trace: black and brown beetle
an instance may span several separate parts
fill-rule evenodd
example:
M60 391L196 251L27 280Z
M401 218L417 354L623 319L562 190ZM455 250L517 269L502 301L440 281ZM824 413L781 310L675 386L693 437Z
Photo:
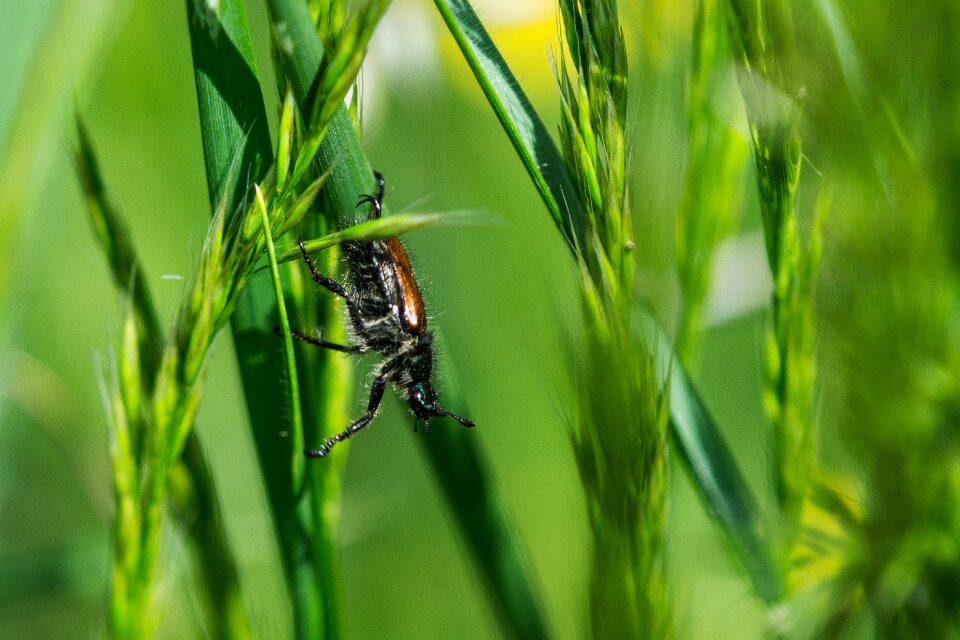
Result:
M317 271L301 240L299 244L303 259L309 268L314 281L345 300L352 326L354 345L335 344L292 330L293 337L316 346L347 353L365 353L375 351L386 358L376 369L366 413L340 433L325 441L319 449L304 451L308 457L324 457L336 443L352 436L371 422L377 413L387 384L391 382L407 402L415 418L415 431L422 420L425 433L430 418L450 416L466 427L475 427L474 422L456 415L441 406L431 380L433 365L433 336L427 329L427 317L423 301L405 249L397 237L381 240L344 242L341 247L348 266L349 287L345 287ZM377 182L377 195L362 195L358 204L370 203L369 219L379 219L385 186L383 176L375 171Z

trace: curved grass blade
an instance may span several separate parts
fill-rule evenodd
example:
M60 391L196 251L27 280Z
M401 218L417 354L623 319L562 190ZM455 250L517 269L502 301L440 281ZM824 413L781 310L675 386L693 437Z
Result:
M304 248L311 253L323 250L347 241L369 241L397 236L421 228L451 221L458 213L405 213L387 216L376 220L366 221L349 227L340 231L326 235L320 238L304 241ZM301 255L299 247L294 247L284 251L277 258L277 263L280 264L300 259Z
M512 143L552 217L572 250L581 236L584 212L578 191L552 138L467 0L435 0L435 4L505 131Z
M663 352L658 354L668 367L661 372L665 377L669 369L671 380L670 415L671 429L701 495L720 526L730 538L760 597L768 604L777 602L780 592L778 573L766 543L760 534L758 509L754 498L712 418L674 356L664 333L659 329L650 336L661 336L652 342ZM582 209L571 179L555 145L467 0L434 0L502 125L528 170L550 214L568 242L577 237L569 224L582 219ZM570 212L569 218L558 214L560 197ZM577 245L569 244L575 255Z
M764 534L765 529L756 503L713 419L686 373L676 359L664 329L649 311L642 310L639 319L653 351L660 385L669 383L670 426L678 449L715 522L721 527L740 558L760 597L768 606L778 602L782 594L780 575Z

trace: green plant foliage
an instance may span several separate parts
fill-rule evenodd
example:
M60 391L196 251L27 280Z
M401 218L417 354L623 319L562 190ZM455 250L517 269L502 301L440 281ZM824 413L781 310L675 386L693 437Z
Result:
M0 27L0 606L0 637L233 638L574 638L951 638L960 635L960 311L960 82L960 4L706 0L681 3L568 0L503 3L313 0L186 0L180 3L55 0L11 4ZM477 422L475 430L441 419L415 435L401 394L386 393L375 425L319 461L303 455L357 418L379 358L324 350L291 338L299 332L350 344L343 300L314 285L298 246L301 239L319 271L344 282L339 243L403 235L437 344L433 378L444 404ZM386 176L388 209L380 219L358 221L357 199L375 187L373 166Z
M588 219L580 199L568 185L572 184L564 161L535 163L533 149L553 159L559 156L554 143L517 83L475 14L467 2L436 3L468 61L476 50L484 52L485 64L470 64L492 107L526 166L538 166L543 168L535 178L539 192L575 256L584 241L577 229L580 221ZM779 590L776 568L771 564L772 558L757 533L761 520L756 505L731 456L701 400L686 383L671 391L671 427L685 459L706 502L742 557L758 592L769 603L778 599ZM569 210L558 217L552 213L556 200L552 194L564 194L561 200ZM655 332L649 343L659 349L665 347L666 337ZM662 367L660 384L666 384L668 368ZM601 257L592 264L604 267L609 263ZM515 122L537 123L527 127L516 127ZM616 282L618 277L610 277L603 282ZM682 371L678 362L670 366ZM589 163L582 168L589 174ZM537 180L544 181L544 189ZM519 110L519 116L510 115Z

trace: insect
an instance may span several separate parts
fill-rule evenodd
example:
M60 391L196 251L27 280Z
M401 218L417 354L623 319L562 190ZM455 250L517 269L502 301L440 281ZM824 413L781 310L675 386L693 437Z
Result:
M353 331L354 345L342 345L311 337L297 331L290 331L293 337L316 346L341 352L363 354L373 350L386 358L376 369L366 413L340 433L325 441L319 449L304 451L308 457L324 457L335 444L352 436L374 420L389 382L408 403L415 418L414 431L423 421L423 432L427 433L428 421L435 417L450 416L466 427L475 427L474 422L454 414L440 405L438 395L431 382L434 350L432 333L426 329L427 319L424 304L404 247L395 236L384 240L344 242L341 246L348 266L349 287L345 287L332 279L318 272L302 241L298 240L302 256L315 282L345 300ZM375 195L362 194L356 206L370 203L369 219L380 218L385 188L383 175L376 171L377 191Z

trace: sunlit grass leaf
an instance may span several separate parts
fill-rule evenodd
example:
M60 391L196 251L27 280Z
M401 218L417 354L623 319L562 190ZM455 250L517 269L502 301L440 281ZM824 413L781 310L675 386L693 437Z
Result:
M433 225L447 223L471 216L471 212L449 212L447 213L406 213L386 216L376 220L369 220L319 238L304 241L304 247L310 253L326 249L347 241L369 241L388 238L404 234L411 231ZM301 255L299 247L293 247L283 251L277 258L278 264L300 259Z

